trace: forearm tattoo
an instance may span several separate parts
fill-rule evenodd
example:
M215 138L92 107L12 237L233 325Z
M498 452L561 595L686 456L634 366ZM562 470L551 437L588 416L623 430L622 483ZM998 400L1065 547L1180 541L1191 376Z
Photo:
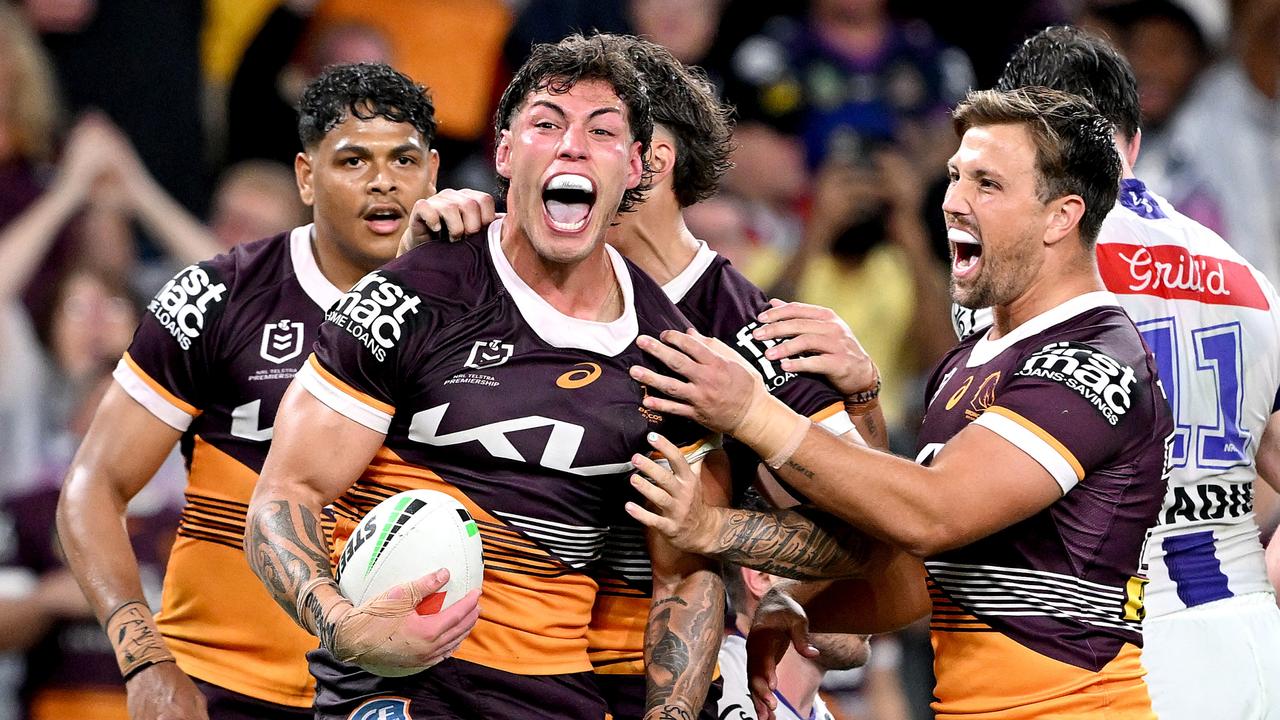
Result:
M871 547L865 535L837 518L812 508L765 511L738 509L729 510L712 554L719 559L771 574L801 580L829 579L860 576L867 564Z
M251 568L262 581L273 598L286 612L304 627L315 627L323 642L325 633L323 610L313 594L309 593L303 607L297 607L299 589L315 578L331 578L330 563L323 531L318 516L308 508L286 500L272 500L258 507L248 517L245 550Z
M704 703L718 654L723 632L724 602L723 582L715 572L708 569L688 575L676 589L674 596L654 602L646 630L647 678L646 717L661 720L693 720Z

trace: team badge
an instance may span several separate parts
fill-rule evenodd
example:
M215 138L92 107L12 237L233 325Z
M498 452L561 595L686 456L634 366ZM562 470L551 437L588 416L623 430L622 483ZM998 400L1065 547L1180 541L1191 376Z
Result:
M348 720L413 720L408 709L409 701L403 698L389 697L384 697L368 701L362 704L348 716Z
M261 357L276 364L281 364L299 356L303 350L304 332L304 323L286 320L281 320L276 323L266 325L264 328L260 352Z
M464 366L475 369L481 369L499 366L506 363L514 353L514 345L497 340L476 341Z

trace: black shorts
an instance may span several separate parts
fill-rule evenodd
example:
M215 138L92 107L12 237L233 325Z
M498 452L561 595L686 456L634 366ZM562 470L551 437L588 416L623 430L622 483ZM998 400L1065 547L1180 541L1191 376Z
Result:
M464 720L524 720L531 718L558 720L604 720L607 710L591 672L543 676L519 675L452 658L447 659L423 672L399 678L380 677L334 660L326 650L308 652L312 674L318 679L315 712L316 720L407 720L449 719Z
M205 697L210 720L310 720L314 715L312 708L302 708L271 703L232 691L196 678L191 678L196 686Z
M642 720L645 712L646 696L646 679L644 675L626 674L596 674L595 680L614 720ZM698 715L698 720L718 720L718 705L723 692L723 681L718 676L710 685L706 700Z

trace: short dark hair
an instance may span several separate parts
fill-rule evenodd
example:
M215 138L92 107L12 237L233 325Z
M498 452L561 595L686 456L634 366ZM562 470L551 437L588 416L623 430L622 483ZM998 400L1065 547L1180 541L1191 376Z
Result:
M1011 57L996 85L996 89L1004 91L1033 86L1045 87L1082 96L1091 102L1100 113L1110 121L1126 140L1131 140L1139 129L1141 117L1137 84L1131 65L1115 46L1102 37L1074 26L1057 26L1048 28L1027 39Z
M1037 191L1042 203L1074 193L1084 199L1085 211L1079 223L1082 238L1089 247L1095 242L1103 221L1117 199L1121 165L1113 140L1113 124L1081 96L1044 87L1033 86L1005 91L993 90L971 92L952 114L958 135L974 127L1008 124L1019 124L1027 127L1036 149Z
M555 95L569 92L579 81L598 80L608 83L627 109L628 120L633 138L641 143L641 158L646 156L652 138L653 120L647 87L627 51L627 39L621 36L601 33L588 36L573 34L554 44L540 43L534 46L528 59L519 69L502 95L495 117L495 135L510 128L511 122L531 94L544 90ZM649 169L646 160L645 165L645 178L639 186L625 191L618 212L629 212L643 200L643 195L648 189ZM504 196L509 186L509 180L498 176L499 193Z
M312 148L319 144L328 132L351 116L364 120L381 117L392 122L405 122L417 129L429 147L434 143L436 130L435 110L428 91L403 74L383 63L359 63L331 66L307 86L300 101L298 127L299 137L304 148Z
M627 37L628 53L648 88L654 123L663 126L674 136L676 143L676 163L673 173L673 188L680 206L687 207L713 196L718 190L720 181L733 164L730 160L733 130L732 107L720 101L713 86L701 68L685 65L663 46L643 39Z

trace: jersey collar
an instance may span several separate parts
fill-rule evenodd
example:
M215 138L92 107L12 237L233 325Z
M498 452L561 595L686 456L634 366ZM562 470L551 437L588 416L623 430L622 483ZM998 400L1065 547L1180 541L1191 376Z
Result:
M619 318L610 322L596 322L573 317L562 314L522 280L511 265L501 247L501 229L504 218L499 218L489 225L488 244L491 258L500 279L524 319L541 339L554 347L582 349L611 357L618 355L633 343L639 333L632 279L623 257L608 244L603 245L623 293L624 311Z
M704 242L699 240L699 247L689 265L668 282L662 286L662 290L673 304L680 303L718 255Z
M316 261L312 241L314 233L314 224L309 224L293 229L290 234L290 255L296 278L306 294L321 310L326 311L341 298L344 292L327 279L320 270Z
M1049 328L1095 308L1120 305L1113 293L1106 291L1094 291L1074 297L1028 320L1009 333L995 340L988 339L992 328L988 328L974 346L966 363L966 367L978 367L989 362L1013 345L1025 339L1041 333Z

